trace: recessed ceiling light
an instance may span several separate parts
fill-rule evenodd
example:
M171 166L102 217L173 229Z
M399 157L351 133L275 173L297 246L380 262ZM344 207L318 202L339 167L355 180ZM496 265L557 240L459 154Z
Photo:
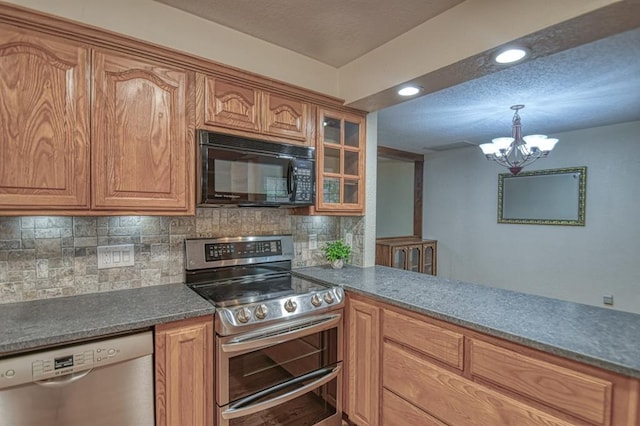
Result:
M529 51L527 49L519 47L514 48L509 48L498 53L494 58L495 62L502 64L506 64L513 63L519 61L523 59L529 55Z
M398 90L398 94L402 96L412 96L420 92L421 88L414 86L407 86Z

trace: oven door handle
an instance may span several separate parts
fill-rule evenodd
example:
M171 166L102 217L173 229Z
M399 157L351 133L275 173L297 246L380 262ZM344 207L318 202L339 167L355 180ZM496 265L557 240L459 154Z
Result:
M228 343L221 344L221 348L223 352L228 353L241 352L260 349L261 348L278 344L312 334L335 327L341 322L342 318L341 314L334 314L323 317L308 318L301 322L290 323L286 326L280 325L271 332L267 329L254 335L249 335L241 338L241 340L232 340ZM278 328L282 331L278 333ZM291 330L292 326L296 329Z
M342 367L341 363L335 367L330 367L312 372L288 382L273 387L243 399L237 402L221 412L222 418L227 420L250 415L260 411L268 409L284 403L296 398L335 379L340 374ZM292 384L313 378L320 374L324 374L320 378L297 389L260 403L248 405L255 400Z

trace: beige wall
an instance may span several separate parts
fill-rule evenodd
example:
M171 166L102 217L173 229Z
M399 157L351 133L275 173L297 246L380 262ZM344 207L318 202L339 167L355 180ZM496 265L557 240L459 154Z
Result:
M614 0L468 0L339 69L321 63L304 56L150 0L7 0L9 2L111 30L212 59L219 62L320 92L346 99L347 103L360 99L522 36L618 1Z
M337 96L337 70L333 67L277 46L151 0L8 0L8 2L34 9L69 19L82 22L214 60L221 63L331 95Z

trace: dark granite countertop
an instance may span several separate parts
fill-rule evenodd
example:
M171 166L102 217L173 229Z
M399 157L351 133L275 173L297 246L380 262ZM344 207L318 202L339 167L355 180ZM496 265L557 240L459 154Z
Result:
M640 315L485 286L451 280L380 266L361 268L349 266L341 270L334 270L327 266L295 269L295 273L314 279L333 284L338 284L350 291L455 324L551 353L635 378L640 378Z
M0 356L10 353L97 337L110 334L150 327L162 323L214 313L214 307L183 284L172 284L133 289L8 304L0 304Z

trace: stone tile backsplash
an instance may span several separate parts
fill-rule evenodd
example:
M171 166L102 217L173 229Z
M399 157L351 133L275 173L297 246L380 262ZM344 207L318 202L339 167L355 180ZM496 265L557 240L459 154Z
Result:
M197 209L196 217L161 217L139 216L95 217L0 217L0 303L5 303L181 282L184 280L184 238L254 235L293 234L295 258L293 268L326 264L321 248L326 242L343 237L347 231L353 234L353 246L352 264L362 265L364 222L361 217L294 216L284 209L235 208ZM97 245L134 244L135 266L97 270ZM310 234L317 234L318 248L311 250L308 243Z

